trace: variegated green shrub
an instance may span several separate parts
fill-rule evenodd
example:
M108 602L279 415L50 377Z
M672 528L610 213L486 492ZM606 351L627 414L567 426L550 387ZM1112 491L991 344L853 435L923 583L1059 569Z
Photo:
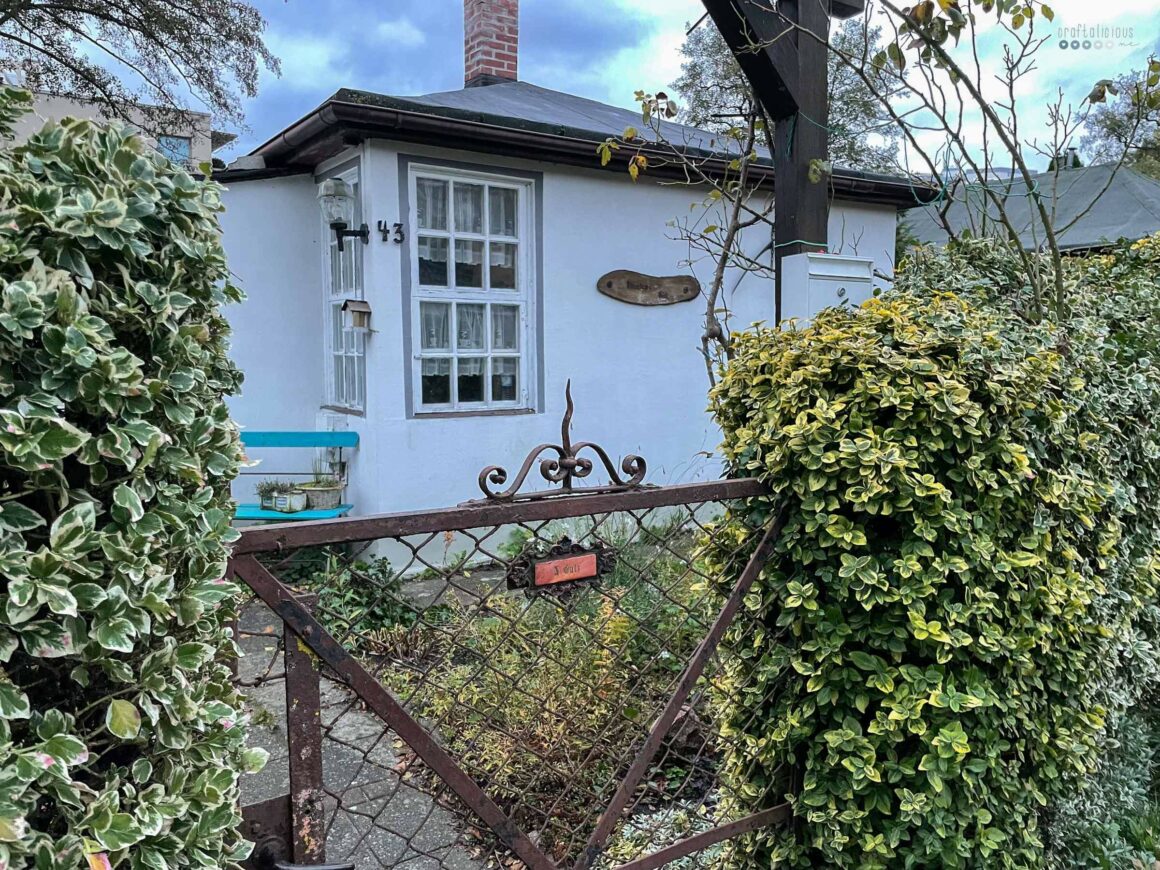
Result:
M226 625L234 589L221 579L232 531L228 485L239 464L238 437L222 399L237 389L241 377L226 356L229 329L218 308L241 295L230 283L217 230L219 189L170 164L126 130L77 120L48 125L25 145L0 149L0 575L0 868L218 868L232 865L247 849L236 832L239 772L262 761L245 747L240 700L231 689ZM0 131L28 107L26 94L0 90Z
M744 604L767 625L767 634L728 637L731 664L719 694L727 781L745 810L756 810L773 770L793 770L795 825L751 835L728 853L732 867L1040 867L1058 850L1051 819L1089 783L1126 712L1138 708L1157 685L1157 588L1160 583L1160 452L1155 415L1160 405L1160 283L1155 269L1124 264L1143 255L1124 248L1108 262L1069 265L1074 315L1064 324L1028 322L1017 260L1000 247L978 243L926 256L903 273L899 288L858 308L823 311L809 328L738 335L736 356L712 396L713 408L725 434L724 451L733 473L764 478L788 517L776 554ZM738 518L722 529L722 542L745 536ZM740 567L720 547L723 583Z

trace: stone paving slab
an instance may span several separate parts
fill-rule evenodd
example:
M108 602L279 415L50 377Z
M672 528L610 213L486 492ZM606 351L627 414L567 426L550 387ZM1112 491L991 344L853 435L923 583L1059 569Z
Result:
M323 775L328 826L326 844L328 862L353 861L359 869L389 867L411 870L481 870L484 861L472 858L462 839L461 823L455 814L435 801L433 797L402 779L397 771L400 760L393 735L374 714L368 712L345 686L324 678L321 685L323 744ZM261 683L243 688L254 721L251 743L267 750L271 759L262 772L241 779L243 807L289 793L288 749L286 740L285 697L279 627L275 628L273 615L261 605L252 605L242 614L239 645L244 653L237 672L242 683Z

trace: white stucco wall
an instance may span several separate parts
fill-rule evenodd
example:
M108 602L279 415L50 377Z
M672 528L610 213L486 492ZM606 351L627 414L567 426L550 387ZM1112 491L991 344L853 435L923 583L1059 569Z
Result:
M324 371L321 279L320 221L313 178L306 176L293 176L230 186L223 196L227 207L221 222L230 271L247 296L246 301L225 310L233 331L230 355L245 374L241 395L230 399L231 412L243 427L256 430L298 431L316 429L318 409L324 397ZM311 451L263 451L261 458L266 470L312 470ZM234 495L243 500L251 500L256 473L241 476Z
M514 473L532 445L559 440L565 383L570 377L576 408L572 437L601 443L615 459L634 452L647 458L651 483L677 483L718 476L720 466L710 456L720 437L706 411L708 380L699 348L703 300L658 307L638 307L614 301L596 292L596 279L615 268L659 275L688 273L689 246L675 239L670 220L688 215L701 196L690 188L632 181L619 174L374 141L361 148L363 215L372 228L371 243L364 249L365 295L374 312L367 348L367 404L365 416L343 417L362 437L347 496L362 514L450 505L480 496L475 479L482 467L499 463ZM543 172L543 354L544 401L534 414L448 418L407 418L405 394L411 366L404 354L404 325L401 320L404 246L382 241L373 228L377 221L410 221L400 210L399 155ZM315 424L324 385L322 274L313 178L240 182L226 192L225 244L232 268L251 299L230 317L235 327L235 357L247 373L246 394L232 405L240 422L254 429L309 428ZM881 272L893 269L895 212L892 208L836 204L830 216L831 243L837 252L873 257ZM726 282L734 329L775 318L772 281L736 274ZM709 283L712 265L707 259L693 269L705 287ZM747 239L745 249L756 254L769 239ZM281 351L271 357L264 349L272 344Z

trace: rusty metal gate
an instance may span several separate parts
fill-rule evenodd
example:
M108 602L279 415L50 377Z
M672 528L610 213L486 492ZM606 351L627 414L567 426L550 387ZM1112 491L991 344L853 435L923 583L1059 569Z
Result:
M598 445L570 442L571 398L560 445L542 445L530 454L510 487L502 468L486 468L479 477L484 499L444 510L246 528L236 546L229 571L252 592L239 616L240 685L250 696L256 730L273 752L245 814L248 835L258 843L252 867L273 867L276 861L463 870L499 865L536 870L713 866L736 837L789 820L788 781L780 770L742 777L728 765L731 735L719 717L732 692L777 691L777 680L747 684L738 647L777 628L751 624L743 600L768 556L779 527L774 519L752 532L759 544L732 588L719 588L703 565L703 547L729 504L765 493L756 480L729 480L662 487L646 486L644 460L629 456L618 469ZM573 484L595 470L584 453L598 458L610 483L584 489ZM555 490L519 493L536 465Z

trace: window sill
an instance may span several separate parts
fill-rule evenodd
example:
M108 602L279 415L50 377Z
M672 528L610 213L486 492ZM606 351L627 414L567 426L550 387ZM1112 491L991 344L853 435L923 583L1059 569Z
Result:
M320 406L320 410L324 411L337 413L356 417L365 418L366 414L365 410L359 410L341 406L329 405L324 404Z
M490 409L443 411L417 411L412 415L412 419L441 419L481 417L518 416L537 414L537 410L529 408L514 408L510 409Z

